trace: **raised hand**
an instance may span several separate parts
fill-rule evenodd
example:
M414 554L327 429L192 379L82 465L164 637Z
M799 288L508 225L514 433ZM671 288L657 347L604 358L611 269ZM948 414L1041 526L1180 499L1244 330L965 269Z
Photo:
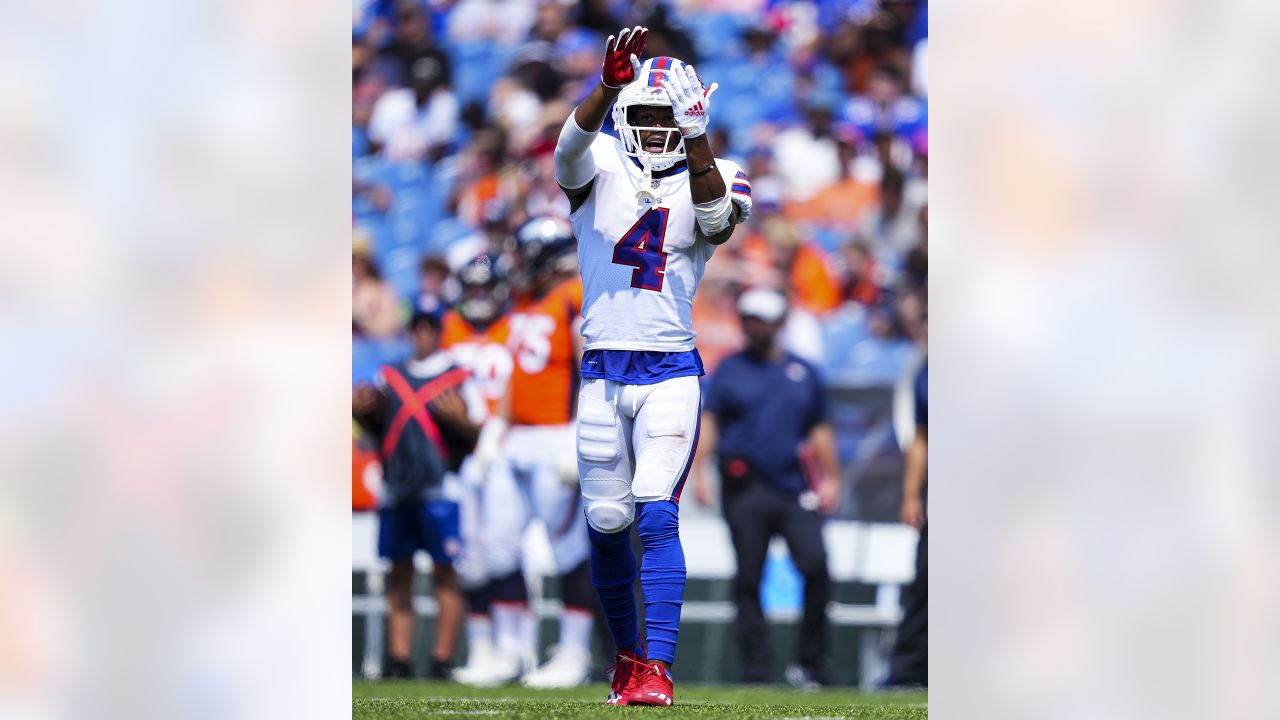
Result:
M638 56L643 53L648 31L646 27L623 28L616 37L612 35L607 39L601 77L602 84L609 88L618 89L634 81L638 75L640 64Z
M671 103L676 123L683 137L694 138L705 134L709 119L710 97L718 88L718 83L714 83L708 88L704 88L692 65L685 64L668 72L663 87Z

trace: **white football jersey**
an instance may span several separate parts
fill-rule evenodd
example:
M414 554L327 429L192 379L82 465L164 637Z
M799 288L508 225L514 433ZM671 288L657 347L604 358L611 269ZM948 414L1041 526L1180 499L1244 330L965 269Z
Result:
M620 141L602 132L590 146L597 170L591 193L570 219L578 241L578 254L583 286L582 332L587 350L602 349L677 352L695 349L691 315L694 294L715 248L697 233L687 170L648 182L638 165L622 153ZM738 205L742 221L751 211L750 187L744 172L734 161L715 159L733 201Z

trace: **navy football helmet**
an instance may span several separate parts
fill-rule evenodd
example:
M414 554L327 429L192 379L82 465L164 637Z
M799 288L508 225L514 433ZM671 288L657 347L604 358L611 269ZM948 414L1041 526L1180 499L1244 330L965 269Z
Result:
M514 238L514 266L512 274L512 283L522 289L531 289L556 274L573 270L576 266L576 240L571 225L564 219L552 216L537 216L525 222L516 232Z

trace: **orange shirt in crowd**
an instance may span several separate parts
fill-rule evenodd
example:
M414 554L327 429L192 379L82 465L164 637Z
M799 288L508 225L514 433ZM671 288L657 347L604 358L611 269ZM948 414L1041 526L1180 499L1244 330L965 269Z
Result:
M722 359L742 348L744 340L736 305L734 274L712 273L709 269L694 297L691 313L696 335L696 347L708 374L712 373Z
M496 412L511 376L513 365L511 354L507 349L508 327L505 318L499 318L482 331L473 326L455 310L451 310L443 317L441 347L451 354L455 363L469 371L477 387L488 403L490 412Z
M507 347L515 361L511 380L511 423L519 425L560 425L572 422L577 390L578 360L577 345L575 341L576 321L582 310L582 287L580 279L573 277L555 286L540 298L529 297L517 298L512 310L506 317L508 329Z
M879 198L879 189L877 185L846 178L820 190L812 199L804 201L788 201L784 207L784 216L793 221L814 222L829 225L852 226L861 220L867 212L875 206Z
M802 244L796 251L789 277L790 290L796 303L803 308L817 315L822 315L838 308L841 303L841 290L835 277L829 268L824 254L816 248Z
M841 289L834 274L828 266L825 255L820 249L802 242L795 250L787 280L790 295L799 306L820 316L835 309L841 304ZM741 247L740 256L745 265L743 276L747 278L763 275L764 268L776 267L783 263L784 249L770 244L761 233L753 233L744 239ZM761 284L748 281L744 284L750 285Z

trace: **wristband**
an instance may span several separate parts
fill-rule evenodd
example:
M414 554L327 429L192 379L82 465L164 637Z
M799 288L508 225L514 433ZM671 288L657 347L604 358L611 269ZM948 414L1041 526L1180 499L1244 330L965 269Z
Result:
M702 169L695 171L690 171L690 177L700 177L709 173L715 166L714 162L706 167Z

